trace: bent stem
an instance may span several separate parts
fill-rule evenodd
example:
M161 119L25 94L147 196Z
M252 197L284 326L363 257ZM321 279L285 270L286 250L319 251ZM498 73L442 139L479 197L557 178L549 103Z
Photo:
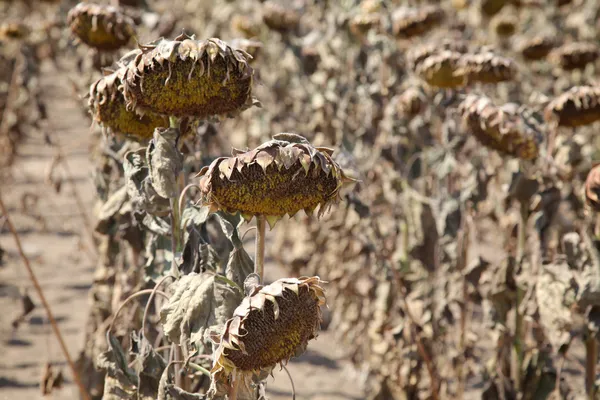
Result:
M46 299L45 295L30 264L28 259L23 250L19 236L9 217L8 211L0 195L0 210L4 216L5 221L16 243L17 248L24 265L29 275L29 277L42 303L53 331L58 341L64 356L70 368L80 393L81 397L85 400L90 400L90 397L77 371L77 369L70 355L50 306Z
M262 284L264 276L264 267L265 245L266 223L265 217L261 215L262 216L257 216L257 232L256 236L255 257L254 272L259 275L261 283Z

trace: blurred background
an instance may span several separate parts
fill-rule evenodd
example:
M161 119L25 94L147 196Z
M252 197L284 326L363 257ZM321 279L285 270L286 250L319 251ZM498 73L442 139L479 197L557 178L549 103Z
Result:
M228 120L199 122L184 139L186 173L191 177L218 156L230 155L232 148L254 148L282 131L303 134L313 145L334 148L334 159L359 182L343 190L341 203L319 218L302 215L282 219L267 236L266 281L288 276L317 275L325 280L329 307L324 312L323 330L304 355L289 362L297 399L598 399L596 374L600 317L600 265L597 218L600 171L592 169L599 159L595 120L600 120L600 89L597 85L600 2L579 0L318 1L98 0L87 29L104 29L119 39L113 47L86 44L69 12L78 3L70 0L1 0L0 7L0 194L86 387L93 398L126 399L104 395L105 373L93 361L106 349L106 329L123 300L156 279L151 269L154 251L128 197L116 204L115 195L124 184L122 155L140 145L96 122L90 108L90 87L127 52L162 37L172 39L184 32L199 39L218 38L250 54L254 77L253 95L262 103ZM78 391L10 231L6 215L0 217L0 399L79 399ZM292 399L293 390L286 372L277 368L267 382L268 399ZM137 329L141 302L114 329L120 339ZM243 242L253 256L253 232Z

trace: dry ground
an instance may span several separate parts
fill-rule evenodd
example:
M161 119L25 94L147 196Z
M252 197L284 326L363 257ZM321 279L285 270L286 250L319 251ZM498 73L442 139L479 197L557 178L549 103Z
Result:
M27 137L19 148L18 158L12 168L10 182L0 182L0 194L9 207L9 212L56 317L74 359L82 346L85 324L88 312L88 290L92 282L95 260L84 221L75 200L72 183L81 197L86 212L91 215L95 199L92 181L93 166L89 159L90 134L88 128L89 123L82 114L64 73L57 72L52 66L44 65L41 84L48 110L49 119L46 129L54 141L60 143L72 176L68 176L62 168L55 168L55 174L64 180L58 194L47 180L47 174L57 153L57 149L46 144L42 133ZM66 374L67 384L47 398L67 400L78 399L77 392L56 341L52 334L38 297L33 291L12 239L2 218L0 218L0 247L7 251L0 266L0 342L0 400L41 399L39 384L42 368L46 362L56 363ZM302 357L290 363L288 368L294 379L298 399L333 400L362 398L358 376L340 359L342 350L331 333L326 331L309 346L309 351ZM272 400L291 399L291 387L285 371L275 370L275 381L268 384ZM19 296L20 290L27 290L37 307L26 321L15 331L10 323L21 311ZM272 280L280 277L282 271L273 271Z

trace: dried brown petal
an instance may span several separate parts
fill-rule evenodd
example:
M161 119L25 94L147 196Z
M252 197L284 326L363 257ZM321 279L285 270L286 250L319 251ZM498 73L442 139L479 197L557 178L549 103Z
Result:
M116 7L87 3L79 3L69 11L67 19L68 23L73 34L80 40L90 46L103 51L114 51L128 44L135 35L134 23L132 19L122 13Z
M592 86L576 86L552 100L545 110L545 119L549 122L556 122L559 126L576 127L590 124L600 119L600 88Z
M251 94L253 77L253 70L247 62L252 57L242 50L233 48L226 43L216 38L200 41L186 35L182 35L172 40L162 39L142 47L142 52L129 64L124 86L124 92L128 107L142 114L146 109L161 114L182 117L186 116L203 119L221 116L233 116L254 104Z
M532 160L537 158L543 138L540 126L524 109L512 104L508 104L502 107L497 107L486 97L474 95L470 95L458 106L465 124L470 133L474 135L481 143L490 148L505 154L517 157L524 160Z

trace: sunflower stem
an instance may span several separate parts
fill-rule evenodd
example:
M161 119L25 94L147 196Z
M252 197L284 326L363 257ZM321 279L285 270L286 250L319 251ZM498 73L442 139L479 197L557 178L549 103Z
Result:
M595 390L596 368L597 363L598 359L598 344L595 336L595 332L588 332L588 337L585 342L586 353L585 376L585 381L586 393L589 399L595 399Z
M265 245L266 223L265 216L261 215L257 217L257 229L255 251L255 259L254 272L259 275L261 283L263 282L264 274L264 267Z
M237 400L237 398L239 387L240 381L240 377L235 371L232 376L232 380L228 395L228 400Z
M515 318L515 329L513 339L514 357L512 365L512 374L516 389L520 390L522 382L521 379L522 369L522 365L524 357L523 346L523 339L524 335L523 328L523 316L521 312L520 302L523 300L517 284L516 295ZM523 266L525 255L525 250L527 230L527 224L529 216L529 206L527 202L522 201L520 204L520 218L518 228L518 232L516 256L517 269L520 270Z

